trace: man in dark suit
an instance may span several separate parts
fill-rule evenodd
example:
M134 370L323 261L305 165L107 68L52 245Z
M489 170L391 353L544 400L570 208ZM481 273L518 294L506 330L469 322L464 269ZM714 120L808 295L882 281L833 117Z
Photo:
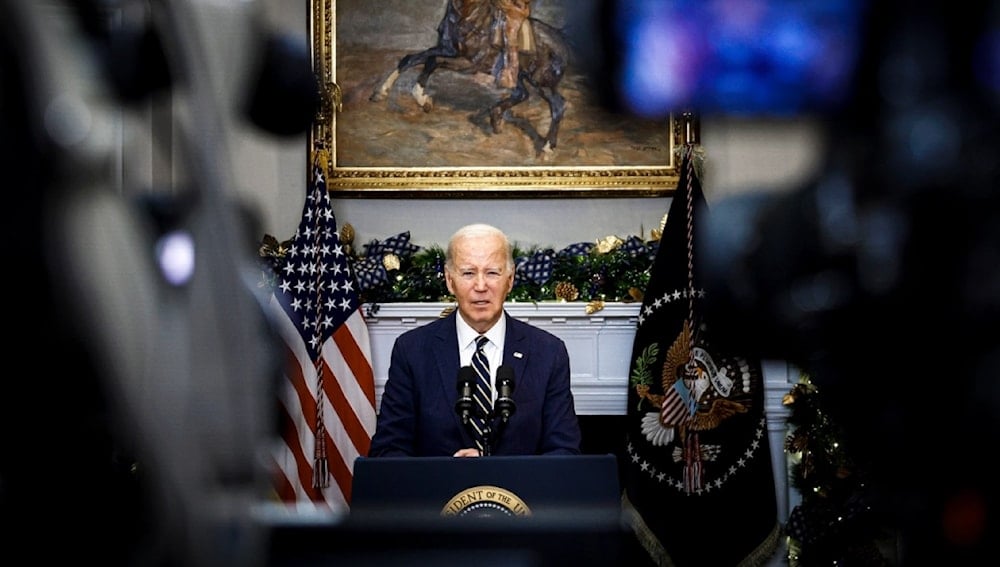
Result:
M456 299L458 308L449 315L398 336L392 350L390 366L369 456L447 456L580 454L581 435L570 386L570 362L565 344L553 334L508 316L502 306L513 285L515 268L510 241L502 231L490 225L474 224L459 229L449 240L445 265L446 286ZM497 369L502 365L512 368L515 385L511 397L516 404L506 422L493 412L487 422L487 450L477 448L475 427L464 421L455 407L460 395L459 368L471 366L478 336L489 338L482 350L489 363L490 384L494 384ZM496 400L497 388L486 394Z

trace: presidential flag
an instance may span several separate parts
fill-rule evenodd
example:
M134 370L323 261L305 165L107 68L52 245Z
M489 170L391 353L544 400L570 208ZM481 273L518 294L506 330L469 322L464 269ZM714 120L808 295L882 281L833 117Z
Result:
M279 392L279 413L282 441L275 451L276 478L275 489L278 497L285 502L309 502L342 510L349 508L355 458L367 455L376 424L375 392L368 330L360 308L356 284L345 245L341 243L326 184L325 157L318 151L299 227L283 256L275 265L274 289L269 305L272 319L285 345L285 376Z
M623 512L639 542L657 565L711 565L716 566L761 565L774 554L780 533L764 407L763 377L760 361L719 349L712 342L710 322L704 316L705 291L695 273L694 225L708 212L694 165L695 145L689 144L684 148L679 186L673 197L639 316L630 363L625 461L623 468Z

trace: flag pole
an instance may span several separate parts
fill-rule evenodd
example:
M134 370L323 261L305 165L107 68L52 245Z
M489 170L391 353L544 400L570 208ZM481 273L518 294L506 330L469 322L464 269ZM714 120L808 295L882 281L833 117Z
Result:
M323 489L329 487L329 465L326 447L327 439L327 431L325 425L323 412L324 400L324 374L325 364L321 355L317 355L313 362L316 374L316 418L314 426L314 455L313 488ZM323 179L327 179L327 153L321 142L314 147L314 161L311 175L322 175ZM321 306L317 304L317 320L319 320L319 313ZM318 230L316 236L317 241L322 237ZM315 179L310 179L310 187L315 183ZM322 285L316 288L321 289Z
M698 120L694 113L690 111L686 111L682 113L682 119L684 127L685 139L685 145L698 144Z

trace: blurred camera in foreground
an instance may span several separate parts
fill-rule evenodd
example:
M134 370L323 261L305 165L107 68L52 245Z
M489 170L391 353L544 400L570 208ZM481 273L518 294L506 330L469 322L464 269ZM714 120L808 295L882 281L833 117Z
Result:
M887 523L899 527L903 563L979 564L997 552L998 468L991 450L1000 444L1000 230L998 94L994 71L1000 66L997 7L973 2L963 14L946 14L940 6L881 3L866 10L862 49L846 104L827 113L831 142L818 178L787 194L751 192L715 203L696 231L697 268L705 286L717 336L763 357L786 360L809 372L824 397L833 419L843 424L851 451L870 465Z

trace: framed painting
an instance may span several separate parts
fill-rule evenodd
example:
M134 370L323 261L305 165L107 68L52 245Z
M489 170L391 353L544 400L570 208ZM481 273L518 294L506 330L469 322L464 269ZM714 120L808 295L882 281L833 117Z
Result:
M651 119L615 112L601 102L597 92L592 53L574 46L587 43L587 23L579 18L600 0L549 0L533 3L527 24L515 28L519 16L512 14L498 26L496 0L311 0L309 24L313 67L320 84L322 104L315 120L309 147L310 156L327 160L329 191L348 197L553 197L662 196L676 189L679 157L674 150L690 140L697 123L690 114Z

